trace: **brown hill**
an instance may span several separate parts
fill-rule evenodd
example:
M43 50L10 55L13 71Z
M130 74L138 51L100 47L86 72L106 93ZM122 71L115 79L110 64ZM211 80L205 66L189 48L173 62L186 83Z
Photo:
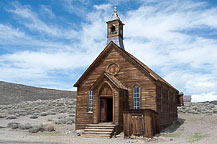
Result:
M44 100L56 99L63 98L67 98L65 97L71 98L75 98L76 96L76 91L67 91L51 89L41 88L23 85L19 84L11 83L0 81L0 105L4 105L8 104L17 103L25 101L34 101L39 99Z

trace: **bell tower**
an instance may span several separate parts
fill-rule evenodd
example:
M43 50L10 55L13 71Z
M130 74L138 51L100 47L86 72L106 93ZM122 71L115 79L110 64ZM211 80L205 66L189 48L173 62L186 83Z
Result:
M124 50L123 37L123 25L124 25L118 16L117 11L115 6L114 11L114 12L111 18L107 23L107 44L111 41L112 41L118 45L118 46Z

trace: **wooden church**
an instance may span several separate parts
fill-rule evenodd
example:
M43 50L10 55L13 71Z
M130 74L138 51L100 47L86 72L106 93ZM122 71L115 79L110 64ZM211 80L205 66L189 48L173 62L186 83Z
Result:
M123 27L124 25L118 16L116 8L111 18L107 23L107 45L104 49L73 86L77 88L76 115L76 129L84 129L83 135L89 136L99 134L107 136L106 133L110 136L117 134L128 129L128 135L136 131L138 135L142 135L150 137L156 133L158 133L162 127L168 125L177 120L177 107L180 103L179 96L179 91L131 54L124 49L123 38ZM126 114L124 119L123 120L124 114ZM134 126L134 128L128 125Z

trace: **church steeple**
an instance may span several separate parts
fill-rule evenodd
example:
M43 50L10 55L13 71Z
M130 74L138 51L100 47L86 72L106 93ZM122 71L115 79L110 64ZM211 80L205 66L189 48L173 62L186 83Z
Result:
M112 41L117 44L120 48L124 49L123 40L123 25L124 25L118 16L117 11L115 6L114 10L114 14L113 12L111 19L107 22L107 44L111 41Z
M111 20L120 20L120 18L118 16L117 11L115 6L114 9L114 13L112 15Z

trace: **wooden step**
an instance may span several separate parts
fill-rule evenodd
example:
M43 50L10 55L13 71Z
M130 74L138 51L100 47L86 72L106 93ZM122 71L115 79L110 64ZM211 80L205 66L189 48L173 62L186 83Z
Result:
M83 131L93 131L106 132L112 132L114 130L112 129L92 129L88 128Z
M109 124L111 125L107 124L106 125L100 124L90 124L86 126L93 127L115 127L115 125L113 125Z
M100 127L99 127L92 126L87 128L91 129L113 129L115 127Z
M102 135L96 134L98 135L94 134L83 134L80 136L87 138L111 138L111 136L109 135Z
M111 138L113 135L115 127L115 125L110 123L100 123L98 124L88 124L81 136L84 137L94 137L107 138Z

